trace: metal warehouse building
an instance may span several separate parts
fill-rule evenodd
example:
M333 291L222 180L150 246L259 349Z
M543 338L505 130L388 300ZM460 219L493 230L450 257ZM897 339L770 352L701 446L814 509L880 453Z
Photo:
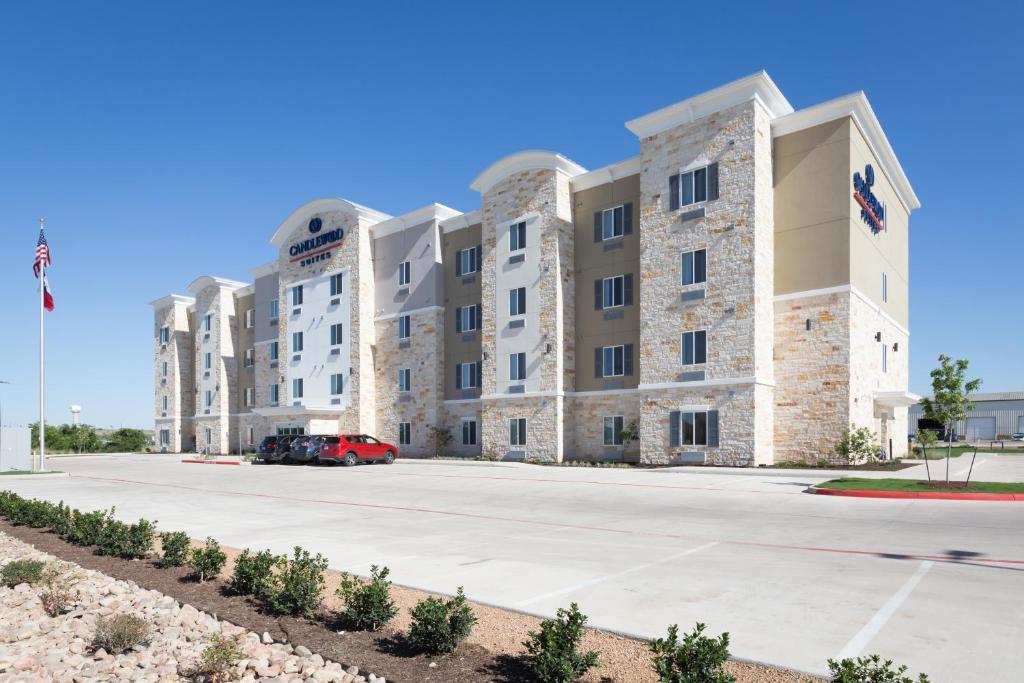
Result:
M981 393L973 396L973 409L966 420L957 423L955 432L959 436L965 436L968 441L980 441L994 439L1001 435L1008 436L1015 432L1024 432L1024 392L1004 392L1002 393ZM916 435L919 420L923 418L922 405L918 403L909 408L909 432Z

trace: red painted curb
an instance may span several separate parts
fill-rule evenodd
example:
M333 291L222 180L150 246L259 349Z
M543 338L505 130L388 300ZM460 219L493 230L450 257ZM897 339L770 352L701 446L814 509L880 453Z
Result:
M241 462L237 461L226 461L204 460L191 460L181 460L180 463L199 464L228 465L241 465Z
M867 498L902 499L929 499L952 500L987 501L1015 501L1024 502L1024 494L998 493L965 493L961 494L940 492L917 492L883 491L844 489L831 489L811 487L815 494L822 495Z

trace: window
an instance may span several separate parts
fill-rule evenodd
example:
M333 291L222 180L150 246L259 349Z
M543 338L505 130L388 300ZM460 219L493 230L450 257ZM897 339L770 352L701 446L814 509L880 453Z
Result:
M249 446L254 445L255 441L254 436L254 428L250 426L247 431L248 433L248 442Z
M208 427L205 430L205 439L207 446L210 446L212 441L212 429Z
M612 346L602 347L602 377L610 377L621 376L625 374L625 345Z
M477 444L477 423L475 418L463 418L462 423L462 445L472 446Z
M344 380L343 382L343 374L331 374L331 395L337 396L343 393Z
M510 226L510 244L509 248L510 252L513 252L526 249L526 221L514 224Z
M411 389L411 370L408 368L403 368L398 370L398 378L399 392L409 392Z
M708 167L702 167L673 177L670 181L670 191L672 195L669 207L673 209L707 201L708 197Z
M277 320L279 316L279 299L274 299L269 302L269 316L270 320Z
M343 274L339 273L330 276L330 296L334 297L343 294Z
M474 331L478 329L480 308L477 304L459 307L456 310L456 332L463 332Z
M509 422L510 434L509 442L511 446L526 446L527 442L527 418L511 418Z
M303 397L303 391L304 387L302 378L295 378L292 382L292 398L298 399Z
M270 389L269 393L270 397L270 404L277 404L279 399L279 385L275 383L275 384L270 385Z
M601 226L602 230L601 235L603 241L620 237L624 234L624 206L619 206L601 211Z
M708 445L708 413L703 411L698 412L683 412L679 413L679 445Z
M244 324L245 328L254 328L254 318L255 310L251 308L245 311L244 316Z
M165 344L169 343L169 337L170 331L168 326L164 326L160 327L159 340L161 344Z
M303 332L299 331L300 332L293 332L292 339L292 351L295 353L301 352L303 349Z
M479 387L480 365L479 361L470 363L460 363L456 364L456 389L468 389Z
M204 354L204 370L210 370L212 367L212 355L209 351Z
M887 273L883 272L882 275L882 300L884 304L888 301L887 280Z
M246 407L252 407L254 403L254 389L250 387L246 387L244 393L244 403Z
M398 269L398 283L400 287L409 285L411 280L411 265L409 261L400 262Z
M706 282L707 276L707 254L706 249L701 249L682 253L681 260L682 285L688 285L702 283Z
M277 361L279 356L279 341L274 341L270 343L270 361Z
M613 276L615 277L604 278L602 282L602 307L606 309L616 307L624 306L624 276Z
M510 316L516 316L525 315L526 311L526 287L520 287L510 290L510 304L509 312Z
M203 321L204 332L210 332L212 325L212 314L208 314L204 315L204 323Z
M330 326L330 342L331 346L340 346L343 342L343 323L335 323Z
M170 443L170 429L161 429L159 435L159 442L161 446L168 446Z
M168 364L165 360L163 363L162 361L162 376L167 378L168 374Z
M521 381L526 379L527 372L526 361L526 356L525 352L519 352L509 354L509 377L510 381Z
M609 446L623 445L622 432L624 428L623 416L606 416L604 419L604 445Z
M212 390L205 390L204 403L205 408L209 409L212 405Z
M255 362L255 349L253 348L245 349L243 363L245 367L250 367L254 366Z
M477 272L479 270L480 254L480 246L459 250L456 255L456 276L461 276Z
M291 288L292 302L292 306L301 306L303 303L303 285L296 285Z
M887 374L887 364L888 346L884 341L881 345L881 349L882 353L881 362L882 372Z
M686 332L681 335L682 365L694 365L706 363L706 331L695 331L693 332Z
M163 395L162 400L162 409L163 411L167 411L168 407L168 397Z
M403 315L398 318L398 338L403 340L410 338L411 319L409 315Z
M399 445L409 445L411 442L411 422L399 422Z

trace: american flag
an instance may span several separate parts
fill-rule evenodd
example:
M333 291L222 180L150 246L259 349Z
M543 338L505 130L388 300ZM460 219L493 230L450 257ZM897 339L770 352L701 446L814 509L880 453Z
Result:
M35 258L33 266L35 277L39 278L40 269L49 267L51 262L50 252L42 226L40 228L39 236L35 254Z

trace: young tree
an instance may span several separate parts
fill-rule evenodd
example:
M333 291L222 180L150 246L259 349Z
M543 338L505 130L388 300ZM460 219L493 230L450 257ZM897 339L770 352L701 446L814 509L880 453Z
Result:
M439 427L430 426L430 432L429 441L434 452L434 457L439 457L447 448L453 440L453 436L450 428L446 427Z
M954 360L942 353L938 358L940 365L931 371L933 396L922 399L923 416L943 424L947 433L946 484L949 485L949 461L951 456L952 434L956 423L966 419L968 412L974 408L969 395L976 392L983 382L979 379L966 380L966 374L969 363L966 359Z
M925 461L927 474L929 482L931 482L930 469L927 452L927 448L934 446L937 441L937 436L934 431L927 429L919 429L916 436L917 440L920 445Z

